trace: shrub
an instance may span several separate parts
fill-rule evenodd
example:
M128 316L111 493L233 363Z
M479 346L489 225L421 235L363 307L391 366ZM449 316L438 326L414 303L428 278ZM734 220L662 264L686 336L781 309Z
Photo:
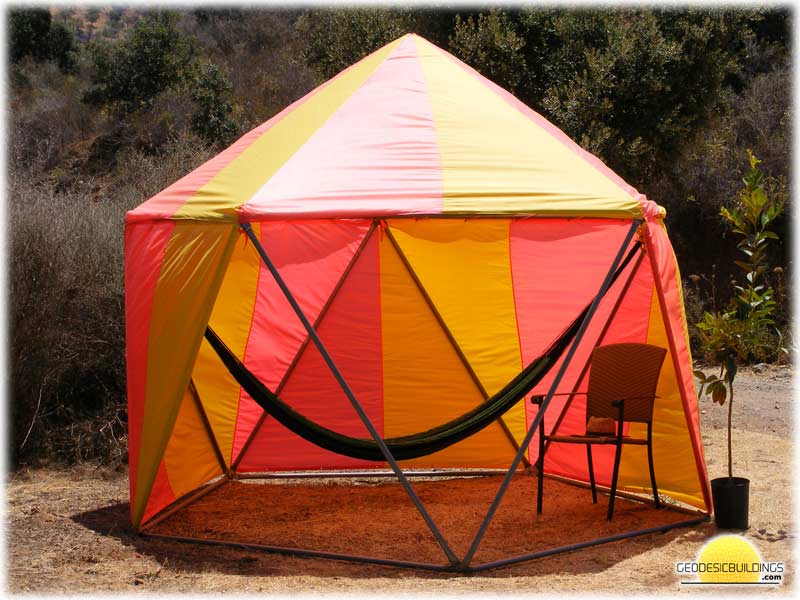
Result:
M10 47L10 56L12 63L16 63L29 56L38 62L45 61L54 61L62 72L69 73L76 71L78 49L74 35L63 23L54 22L48 9L17 9L10 12L9 21Z
M30 172L17 168L9 174L8 236L9 245L11 413L12 433L12 459L15 464L52 460L67 462L94 460L121 462L127 459L126 428L123 286L123 233L125 213L212 156L206 146L197 137L185 135L172 139L159 156L132 150L121 154L114 174L103 197L94 201L90 185L58 191L54 183L42 178L37 182Z
M94 86L85 94L84 99L89 104L108 107L124 115L142 110L152 105L153 101L163 90L182 85L190 74L190 68L193 58L193 49L191 43L177 28L178 16L175 12L160 12L146 16L137 22L125 39L115 42L105 41L91 44L90 48L94 65L92 80Z
M225 146L233 142L239 132L239 128L234 118L234 108L230 100L231 82L218 66L212 63L206 63L198 66L196 77L193 83L191 96L197 108L195 113L192 117L192 128L197 134L208 142Z

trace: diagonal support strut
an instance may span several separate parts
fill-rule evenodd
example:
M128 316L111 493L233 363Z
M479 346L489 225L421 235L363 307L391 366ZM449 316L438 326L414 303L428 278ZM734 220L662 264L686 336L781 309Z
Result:
M599 346L603 341L618 310L643 260L644 256L643 250L640 245L638 257L612 309L606 322L595 343L595 347ZM591 356L589 356L576 380L571 392L551 430L551 435L555 435L564 419L581 384L590 366ZM545 444L544 449L545 454L549 448L551 441L548 439Z
M313 325L315 330L319 328L324 318L356 263L366 247L377 226L377 222L373 221L340 277L337 283L319 313ZM311 336L307 335L283 376L276 389L275 394L279 395L291 376L310 341ZM268 413L262 409L262 413L231 467L231 471L234 473L267 417Z
M458 559L427 511L400 467L349 386L319 337L264 249L249 223L243 223L241 227L253 243L259 254L289 303L307 331L309 336L314 343L362 422L396 475L452 565L458 564Z
M459 566L462 570L467 570L494 516L526 449L529 445L538 426L576 351L585 332L605 293L612 283L618 266L622 262L623 256L642 221L637 219L632 221L631 225L605 277L601 286L579 328L559 369L547 394L543 400L514 459L511 464L501 485L470 547Z

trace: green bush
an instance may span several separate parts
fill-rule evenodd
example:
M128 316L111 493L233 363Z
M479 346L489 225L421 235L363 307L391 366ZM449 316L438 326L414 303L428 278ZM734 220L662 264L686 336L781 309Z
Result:
M94 65L92 79L93 87L86 92L84 99L89 104L107 107L124 115L147 109L162 91L183 85L190 76L194 52L192 44L177 28L179 14L172 12L159 12L140 19L124 39L113 42L105 41L90 44L90 49Z
M74 35L63 23L53 21L48 9L16 9L11 11L9 17L10 57L12 63L17 63L26 57L30 57L37 62L52 61L57 64L61 72L72 73L76 71L78 49Z
M210 143L226 146L233 142L239 132L239 127L234 118L234 108L230 100L231 83L218 66L212 63L200 64L192 87L191 97L197 107L195 113L192 117L192 127L195 133Z

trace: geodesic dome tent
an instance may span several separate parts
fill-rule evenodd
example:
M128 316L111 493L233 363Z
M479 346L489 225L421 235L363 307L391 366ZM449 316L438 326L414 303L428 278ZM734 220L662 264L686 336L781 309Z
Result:
M709 513L710 505L678 269L663 222L665 213L538 114L446 52L411 33L378 50L313 91L162 192L126 215L125 264L131 517L141 529L161 511L220 475L307 469L387 468L387 461L356 458L315 445L265 412L225 365L205 336L208 327L249 373L306 420L352 439L370 439L370 431L353 404L353 397L380 438L402 437L442 425L490 400L577 322L583 329L569 352L559 354L529 392L585 390L589 357L594 346L618 342L646 342L669 350L658 383L653 423L655 468L661 494ZM399 463L401 468L509 467L519 450L523 462L537 460L534 425L538 408L519 397L492 423L453 444ZM544 472L586 482L586 457L581 447L561 445L547 451ZM546 403L547 424L567 433L584 427L585 399L554 396ZM637 448L625 449L620 474L619 489L635 492L650 489L646 455ZM594 471L600 485L609 484L613 449L597 448Z

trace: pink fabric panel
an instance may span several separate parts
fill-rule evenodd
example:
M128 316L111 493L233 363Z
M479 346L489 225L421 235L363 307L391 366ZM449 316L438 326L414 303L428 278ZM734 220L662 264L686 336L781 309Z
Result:
M651 265L657 272L657 292L661 295L660 302L666 306L665 325L676 372L681 390L681 398L688 421L688 428L707 510L711 510L711 497L702 441L699 429L699 420L697 399L692 370L692 363L687 341L677 265L673 250L663 225L659 222L647 224L647 242Z
M516 306L523 363L527 364L547 348L595 296L630 226L630 221L595 219L521 219L512 221L510 240ZM647 285L636 282L632 287L618 314L618 324L612 325L603 343L645 338L650 306ZM606 321L624 283L627 270L605 297L590 325L559 387L558 392L566 392L572 389ZM580 446L552 445L547 455L546 470L581 479L586 471L585 449ZM562 434L582 432L585 426L585 398L576 396L559 430ZM549 406L545 423L550 431L568 398L555 396ZM559 361L533 392L543 394L548 391L562 362ZM534 436L530 449L532 460L538 455L538 436ZM526 408L529 424L535 416L536 407L527 402ZM579 389L586 390L586 380Z
M284 109L264 123L245 134L232 145L193 171L126 214L126 222L165 219L172 217L176 211L200 189L210 181L225 167L244 152L259 138L291 112L324 89L334 80L350 68L316 88Z
M653 290L653 280L649 262L645 256L601 344L624 343L646 343ZM547 472L588 482L588 471L585 450L583 446L555 444L547 452L545 466ZM612 289L589 330L586 345L581 353L582 360L572 370L571 386L593 349L631 270L627 269ZM593 451L595 478L599 484L610 485L614 455L612 447L594 446ZM578 396L570 407L559 430L562 433L584 433L586 396ZM579 387L583 391L587 390L589 371ZM559 412L548 413L550 423L554 424Z
M151 311L154 293L157 285L164 253L174 228L174 222L165 222L151 225L127 225L125 229L124 251L125 257L125 305L128 423L130 498L135 498L138 463L145 398Z
M396 214L439 214L442 209L442 189L439 153L425 81L412 38L408 36L364 84L242 208L240 220L273 215L346 216L376 216Z
M318 332L325 346L380 434L383 429L381 333L378 237L373 234L319 327ZM326 427L350 436L368 438L369 434L315 346L309 343L281 395L282 399L304 415ZM302 439L268 416L239 467L240 471L263 470L374 467L375 463L353 459L326 451Z
M262 223L260 241L308 319L314 323L370 227L370 222L361 220L332 222L319 221ZM276 389L306 337L306 331L268 270L262 264L258 285L253 320L244 358L247 367L272 389ZM242 390L232 452L235 460L263 410Z

